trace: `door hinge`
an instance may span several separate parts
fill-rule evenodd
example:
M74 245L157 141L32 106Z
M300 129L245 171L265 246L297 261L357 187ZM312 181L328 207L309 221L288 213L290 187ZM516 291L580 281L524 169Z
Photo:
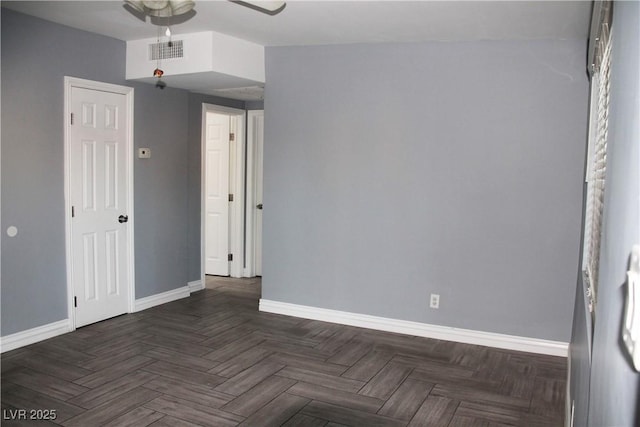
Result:
M229 202L233 202L234 200L234 196L233 194L229 194L228 200Z
M72 218L75 217L75 208L73 205L71 209L71 214Z
M230 133L229 136L229 141L235 141L235 133Z
M233 254L228 254L228 261L233 261Z
M70 124L73 125L74 123L74 113L71 113L70 116Z
M74 296L74 307L77 307L77 298L78 297Z

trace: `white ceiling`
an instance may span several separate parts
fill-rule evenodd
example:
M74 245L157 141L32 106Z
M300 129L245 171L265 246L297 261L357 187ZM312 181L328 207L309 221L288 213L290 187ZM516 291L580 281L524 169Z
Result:
M195 15L187 21L172 26L174 35L202 31L215 31L266 46L308 45L395 42L554 39L588 39L592 1L482 1L400 1L396 0L378 1L313 1L289 0L285 9L277 15L270 16L228 1L220 0L195 0ZM156 27L137 18L126 10L122 1L3 1L1 6L69 26L123 40L131 40L154 37L157 33Z
M173 28L175 34L212 30L267 46L394 42L537 39L587 39L591 7L591 1L352 1L288 1L286 8L278 15L270 16L228 1L196 0L195 17ZM152 25L144 23L125 10L123 1L2 1L2 6L58 23L123 40L130 40L155 37L156 31Z

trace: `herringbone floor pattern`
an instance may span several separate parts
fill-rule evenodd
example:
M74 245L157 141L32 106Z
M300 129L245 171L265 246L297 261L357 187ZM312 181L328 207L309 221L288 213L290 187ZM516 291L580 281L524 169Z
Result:
M258 312L260 280L209 279L207 289L189 298L91 325L71 333L1 355L3 425L126 426L328 426L561 426L563 422L567 359L549 357L388 333ZM30 410L55 410L56 420L20 421L18 409L27 409L26 417L46 415Z

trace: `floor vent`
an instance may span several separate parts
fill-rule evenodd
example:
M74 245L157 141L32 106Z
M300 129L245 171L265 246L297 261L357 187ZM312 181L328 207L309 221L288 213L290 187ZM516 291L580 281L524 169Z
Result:
M158 60L177 58L183 58L184 54L183 49L183 40L175 40L170 42L164 42L154 43L149 45L149 60L153 61Z

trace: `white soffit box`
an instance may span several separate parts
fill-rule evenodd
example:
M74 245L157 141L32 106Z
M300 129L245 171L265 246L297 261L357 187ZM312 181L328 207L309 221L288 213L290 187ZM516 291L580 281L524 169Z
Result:
M264 84L265 77L264 64L264 47L250 42L215 32L210 31L185 34L173 34L172 39L173 43L182 42L182 51L173 57L160 60L160 67L164 72L165 77L199 73L218 73ZM127 41L126 62L126 79L130 80L145 79L152 77L154 70L159 62L152 58L152 46L158 43L157 37L137 40ZM168 38L163 35L158 42L163 43L168 42Z

